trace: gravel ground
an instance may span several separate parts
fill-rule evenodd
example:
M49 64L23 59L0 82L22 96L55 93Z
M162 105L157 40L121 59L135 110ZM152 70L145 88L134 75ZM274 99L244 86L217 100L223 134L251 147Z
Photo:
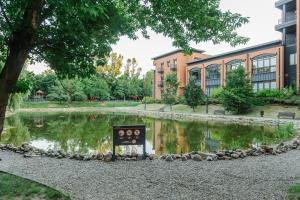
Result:
M43 158L39 157L31 158L24 158L20 155L10 152L6 152L0 151L0 157L3 159L0 162L0 170L8 172L43 183L50 186L72 195L74 199L100 200L101 199L207 199L211 200L215 199L244 200L257 200L261 199L268 200L279 199L277 200L287 199L287 190L289 185L296 182L300 182L300 151L296 150L277 156L271 156L249 157L242 160L209 162L205 161L200 162L190 161L184 162L180 161L168 162L159 160L149 161L127 162L106 163L97 161L80 161L64 159L60 160L49 158Z

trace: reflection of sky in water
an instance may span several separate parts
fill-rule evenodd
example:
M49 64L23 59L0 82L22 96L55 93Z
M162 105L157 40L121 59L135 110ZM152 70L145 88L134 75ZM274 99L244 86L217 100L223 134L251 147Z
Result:
M61 148L58 142L53 142L43 139L39 139L41 140L34 140L30 142L30 146L31 145L39 149L42 149L46 151L50 149L55 150L60 150ZM143 149L142 145L136 145L134 146L127 146L129 147L124 146L120 146L121 153L130 153L128 154L135 153L141 154L143 153ZM155 150L153 149L152 144L148 141L146 141L146 152L149 154L155 154ZM94 153L97 151L93 149L89 149L88 152L90 153ZM106 152L101 152L103 153L107 153L113 150L110 150ZM74 150L77 151L79 150L79 147L78 147ZM118 148L117 146L116 149Z
M102 114L62 114L56 115L38 114L19 114L6 119L6 131L1 138L3 143L10 143L18 146L25 142L44 150L52 149L57 150L61 149L70 153L92 153L97 152L106 153L112 150L112 125L133 125L142 124L146 125L146 152L150 154L178 153L179 154L194 151L210 152L224 149L247 148L252 145L259 146L262 142L271 143L276 143L275 130L267 127L259 127L232 125L223 125L221 124L211 125L201 122L185 122L159 119L155 119L130 115ZM142 146L123 147L116 148L116 152L120 153L133 152L142 153Z

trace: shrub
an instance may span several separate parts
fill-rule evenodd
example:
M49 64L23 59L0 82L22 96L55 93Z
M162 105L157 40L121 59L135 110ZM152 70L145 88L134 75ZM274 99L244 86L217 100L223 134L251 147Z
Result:
M215 99L221 98L220 97L223 91L223 88L217 88L213 90L212 93L211 97Z
M263 90L259 90L256 94L256 97L269 97L280 98L284 98L285 96L284 92L280 90L276 89L270 89L272 90L266 89L261 89Z
M153 97L145 96L142 101L144 104L151 104L156 102L156 101Z
M186 98L183 96L181 96L177 98L177 104L181 104L186 105L187 103Z
M222 92L220 96L221 101L225 109L228 111L239 114L244 113L250 110L253 105L254 94L250 80L245 72L244 68L241 66L234 70L230 71L227 75L227 79L226 86Z

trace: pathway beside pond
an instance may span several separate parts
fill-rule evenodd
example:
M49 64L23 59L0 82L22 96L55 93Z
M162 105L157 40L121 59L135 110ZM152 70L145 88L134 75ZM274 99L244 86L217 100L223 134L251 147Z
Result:
M207 199L211 200L216 199L258 200L260 199L277 200L287 199L287 191L290 184L300 182L300 150L295 150L287 153L275 156L268 156L250 157L243 159L228 161L218 161L214 162L200 161L202 162L188 161L184 162L180 161L169 162L158 160L151 161L121 162L109 163L94 161L80 161L65 159L57 160L59 159L41 157L25 158L18 154L0 151L0 157L3 159L0 162L0 171L4 171L40 182L70 194L76 199L86 199L90 200L109 199Z

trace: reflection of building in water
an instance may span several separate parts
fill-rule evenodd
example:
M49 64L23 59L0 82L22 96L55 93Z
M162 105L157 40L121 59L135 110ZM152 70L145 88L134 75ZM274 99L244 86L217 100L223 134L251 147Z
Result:
M34 118L34 123L37 128L41 128L44 127L44 118L42 117L37 117L39 118Z
M154 129L153 138L153 150L155 150L155 154L161 154L163 147L161 143L161 125L162 125L160 120L155 120L154 123L154 127L153 131Z
M218 140L216 140L212 139L212 135L211 131L208 127L208 124L207 127L205 134L205 151L207 152L218 151L221 147L221 142Z
M176 152L178 154L185 153L187 152L189 147L188 148L188 143L187 143L185 135L184 130L177 122L175 125L177 139L177 143Z

